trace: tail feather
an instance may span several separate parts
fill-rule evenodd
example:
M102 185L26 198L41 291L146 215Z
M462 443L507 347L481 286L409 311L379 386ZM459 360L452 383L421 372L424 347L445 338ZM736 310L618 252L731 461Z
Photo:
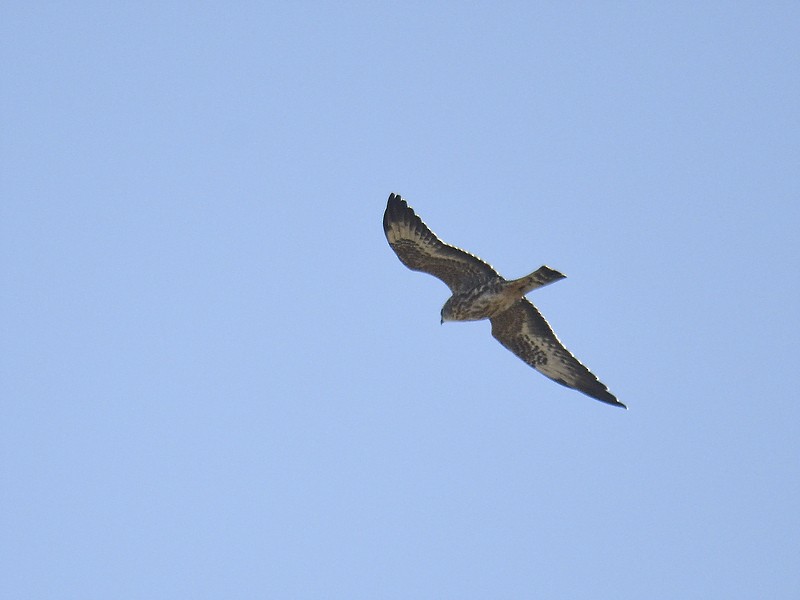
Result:
M542 266L532 273L522 278L516 280L520 285L523 295L533 290L555 282L567 277L561 273L546 266Z

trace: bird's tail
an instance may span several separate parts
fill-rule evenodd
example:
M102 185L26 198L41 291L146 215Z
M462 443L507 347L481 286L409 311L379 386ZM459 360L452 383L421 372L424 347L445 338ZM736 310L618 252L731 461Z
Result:
M561 273L546 266L542 266L532 273L513 282L520 285L521 293L524 295L533 290L555 282L567 277Z

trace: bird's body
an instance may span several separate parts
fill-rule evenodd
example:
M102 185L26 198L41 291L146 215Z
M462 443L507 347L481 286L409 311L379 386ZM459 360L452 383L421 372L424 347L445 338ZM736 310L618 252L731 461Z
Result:
M441 311L442 321L474 321L490 318L509 308L514 303L521 298L522 294L518 293L501 277L495 277L473 288L454 293L447 301Z
M441 321L470 321L490 319L492 324L492 335L503 345L527 363L558 383L578 390L601 401L625 408L589 370L584 366L563 346L539 312L524 296L531 291L564 278L563 274L544 265L526 277L507 281L484 261L460 249L443 243L422 221L399 195L391 194L388 201L383 223L388 242L399 258L410 269L429 273L444 281L453 292L442 308Z
M544 266L533 273L520 279L508 281L499 276L490 278L486 282L464 291L455 292L444 305L442 311L442 321L469 321L480 320L494 317L510 308L532 290L564 278L563 274Z

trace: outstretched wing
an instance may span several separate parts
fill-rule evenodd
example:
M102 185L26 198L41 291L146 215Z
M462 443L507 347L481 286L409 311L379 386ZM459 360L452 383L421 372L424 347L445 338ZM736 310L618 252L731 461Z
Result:
M627 408L610 393L605 385L571 354L559 340L547 322L531 302L524 298L508 309L491 319L492 335L504 346L528 364L549 378L563 385L580 391L593 398L623 408Z
M389 197L383 220L384 229L388 242L403 264L412 270L426 272L442 280L454 292L471 288L492 278L499 276L491 266L475 256L455 247L443 243L423 222L400 196L392 193Z

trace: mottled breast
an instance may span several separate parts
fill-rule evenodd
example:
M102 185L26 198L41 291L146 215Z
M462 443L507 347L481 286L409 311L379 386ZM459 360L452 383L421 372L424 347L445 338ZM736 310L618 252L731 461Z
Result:
M487 319L506 310L520 299L521 295L511 288L506 280L500 278L496 278L467 291L454 294L444 306L442 315L444 320L461 321L469 321Z

